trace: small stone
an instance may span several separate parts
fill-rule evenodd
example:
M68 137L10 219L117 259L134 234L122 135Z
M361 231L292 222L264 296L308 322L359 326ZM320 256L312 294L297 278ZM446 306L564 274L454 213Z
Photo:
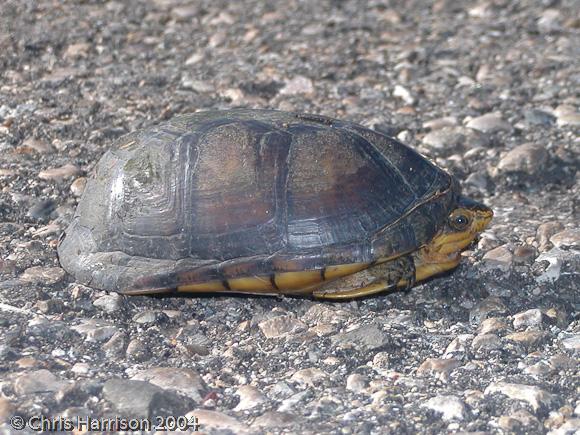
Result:
M503 318L493 317L483 320L480 324L478 330L479 334L484 334L495 333L508 330L510 329L506 322L505 322Z
M422 143L431 148L437 149L438 151L442 152L446 155L450 155L459 151L460 148L464 146L466 138L461 129L456 127L446 127L432 131L423 137Z
M515 329L519 329L527 327L531 327L538 328L542 325L543 316L541 310L537 309L531 309L526 311L515 314L513 320L513 325Z
M524 245L520 246L515 246L513 254L514 262L518 264L529 264L533 263L538 254L536 248L530 245Z
M459 397L448 395L440 395L430 399L422 404L421 406L432 410L441 414L442 419L446 421L457 420L462 421L465 417L466 410L464 402Z
M561 342L563 347L567 349L574 350L580 350L580 334L575 334L571 336L562 340Z
M427 129L436 130L446 127L453 127L458 125L458 121L456 117L452 116L445 117L439 118L427 121L423 124L423 128Z
M505 245L493 249L489 251L484 255L483 260L488 266L492 268L496 268L504 271L508 271L513 263L513 255Z
M491 133L499 131L510 131L512 126L502 119L501 114L497 113L489 113L472 119L465 125L469 128L480 131L484 133Z
M109 402L119 414L127 418L146 418L159 416L178 415L183 415L194 406L192 402L181 397L172 392L163 389L148 382L136 380L116 379L109 379L103 386L103 398Z
M536 239L538 242L540 251L544 251L552 246L550 240L551 237L559 232L564 229L563 223L557 222L547 222L539 225L536 231Z
M320 382L327 378L327 373L317 368L306 368L296 372L292 375L291 380L298 383L306 385L314 386L315 384Z
M445 377L458 367L461 366L461 362L459 360L452 358L447 359L439 358L427 358L419 367L416 372L419 374L433 373L433 374Z
M532 175L537 174L545 170L549 157L548 151L541 144L531 143L525 143L511 150L501 158L497 166L498 170L503 173L516 172L524 172Z
M489 395L495 393L501 393L512 399L524 401L528 403L536 412L542 407L549 408L551 404L555 399L555 396L538 387L529 385L509 383L501 382L496 383L492 383L485 389L484 394Z
M557 121L557 125L560 126L580 126L580 113L567 113L559 116L558 115Z
M475 336L471 334L460 334L452 340L450 344L447 347L445 351L445 356L458 355L464 354L466 352L468 344Z
M580 228L574 228L562 231L555 234L550 237L550 242L555 246L560 248L565 247L580 247Z
M78 325L72 326L71 329L82 335L85 335L85 340L89 342L98 342L108 340L118 331L118 328L114 325L108 322L98 319L87 319Z
M562 353L551 356L548 362L555 370L562 370L577 369L577 361L565 354Z
M297 76L286 82L285 86L280 90L280 93L285 95L308 94L314 94L314 86L312 80L306 77L302 76Z
M537 21L538 29L543 33L550 33L561 29L561 15L559 10L550 8L543 11L543 12Z
M68 384L68 382L59 379L49 371L44 369L26 373L19 376L14 383L14 390L17 395L37 394L46 393L55 393Z
M62 268L58 267L49 267L36 266L26 269L20 277L21 282L32 283L42 285L53 285L58 283L62 281L66 276L66 272Z
M145 381L167 390L171 390L189 397L195 401L200 403L207 391L207 387L202 377L194 370L186 368L160 367L154 367L137 373L131 379Z
M77 362L72 366L71 371L72 372L78 375L85 375L89 373L90 369L90 365L86 363L82 362Z
M29 208L27 212L27 216L38 221L44 222L49 218L56 208L56 203L51 199L47 199L45 200L41 200L35 201L33 205Z
M470 311L470 322L473 324L479 324L487 318L491 317L492 314L505 314L507 311L507 307L503 303L500 298L491 296L476 304Z
M70 59L74 59L79 58L86 57L90 48L90 44L81 42L81 43L70 44L66 49L64 53L64 57Z
M158 312L151 310L147 310L138 313L134 315L132 319L134 323L141 324L151 324L156 322L158 318Z
M152 356L149 350L141 340L137 339L132 339L129 343L126 350L126 355L136 361L141 362L148 360Z
M175 7L171 9L171 16L175 19L179 21L189 21L196 17L200 12L199 6L193 4L191 5L187 5Z
M181 81L181 87L185 89L190 89L198 93L211 93L215 92L215 88L212 84L205 81L197 80L193 79L188 76L184 76Z
M540 344L546 340L549 336L549 334L543 331L523 331L521 332L516 332L505 336L506 339L512 341L519 343L527 347L534 347Z
M87 177L77 177L73 182L70 187L71 192L74 196L79 197L82 195L85 189L87 181Z
M284 315L271 318L263 321L258 324L260 329L266 338L276 338L305 331L307 328L306 324L292 316L288 315Z
M5 398L0 396L0 420L1 422L8 421L10 417L11 417L15 414L16 408L9 400Z
M52 151L52 146L48 143L44 141L38 140L30 137L24 140L21 146L21 148L32 150L40 154L44 154L48 153Z
M553 368L548 362L542 361L537 362L537 363L527 367L524 369L524 373L529 374L535 376L542 376L552 372Z
M186 418L196 418L200 426L198 430L201 429L205 432L209 429L228 431L229 433L242 434L247 434L251 433L249 427L230 416L221 412L202 409L196 409L186 414Z
M122 331L117 331L102 347L108 357L120 357L124 355L127 344L128 339L126 334Z
M355 373L348 376L346 384L346 389L356 393L360 393L364 391L368 384L368 379L364 376L360 374Z
M556 429L549 431L547 435L578 435L580 432L580 418L571 418L566 421L560 426Z
M253 427L275 428L279 428L292 426L296 424L299 420L296 415L284 412L268 411L263 414L257 417L252 424Z
M390 364L391 356L388 352L377 352L373 358L372 362L372 366L376 369L381 369L383 370L388 369Z
M100 297L93 302L94 306L99 308L108 313L112 313L121 309L123 301L123 297L115 292L111 294L105 295Z
M475 337L472 342L472 348L477 351L489 351L499 349L503 347L500 337L494 334L480 334Z
M267 400L263 393L257 388L253 386L249 385L244 385L237 389L236 394L241 398L238 404L233 410L237 412L254 408L259 405L267 401Z
M524 431L521 429L525 428L536 431L541 427L539 420L525 409L521 409L516 411L512 414L508 416L501 416L498 420L498 425L503 429L510 432L518 433Z
M61 181L68 178L78 175L80 173L80 169L76 166L72 164L67 164L61 167L53 168L42 171L38 174L38 177L44 180L57 181Z
M331 337L332 345L345 349L353 349L370 351L386 345L389 341L389 335L384 331L375 323L371 323L343 333L341 333Z
M556 120L556 117L550 113L537 109L532 109L524 111L524 115L525 119L528 123L532 125L549 126L553 124Z
M402 99L405 103L409 105L413 105L415 103L415 99L412 95L408 89L403 86L399 85L395 85L393 92L393 96Z

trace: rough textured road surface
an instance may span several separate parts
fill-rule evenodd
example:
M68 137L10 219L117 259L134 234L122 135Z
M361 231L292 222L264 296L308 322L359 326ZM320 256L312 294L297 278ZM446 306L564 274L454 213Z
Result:
M266 1L185 0L115 1L2 0L0 10L0 432L11 433L32 417L148 418L167 415L196 417L202 432L223 434L300 433L533 433L572 434L580 431L580 317L579 140L580 124L580 3L576 0L510 0ZM355 121L401 139L457 176L467 194L490 205L497 214L491 226L465 254L462 265L454 272L412 289L345 303L326 303L303 298L214 297L184 298L123 297L82 286L60 268L55 248L59 235L69 221L94 165L116 137L180 113L242 106L311 112Z

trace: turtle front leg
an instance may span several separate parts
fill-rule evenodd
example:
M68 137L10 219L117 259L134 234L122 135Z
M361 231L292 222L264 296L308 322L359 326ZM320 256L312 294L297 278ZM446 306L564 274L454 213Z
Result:
M362 271L344 277L326 284L313 291L313 297L332 300L351 299L366 296L374 294L399 287L409 290L415 283L416 278L414 261L411 255L407 255L393 260L378 264Z

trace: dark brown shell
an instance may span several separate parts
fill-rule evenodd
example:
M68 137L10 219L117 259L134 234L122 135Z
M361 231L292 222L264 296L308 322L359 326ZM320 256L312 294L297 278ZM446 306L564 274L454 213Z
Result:
M175 273L186 271L198 273L199 279L266 274L276 271L316 269L332 264L365 263L415 250L433 237L454 205L458 194L456 185L451 177L406 146L391 138L358 125L323 117L274 111L240 109L236 110L203 112L176 117L170 121L123 137L103 156L87 186L72 222L58 248L61 264L80 281L99 288L118 291L133 287L148 277L159 286L173 286Z

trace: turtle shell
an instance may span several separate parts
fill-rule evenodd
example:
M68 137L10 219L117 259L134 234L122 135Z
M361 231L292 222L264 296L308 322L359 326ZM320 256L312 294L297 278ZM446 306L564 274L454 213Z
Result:
M184 282L202 282L291 271L318 271L332 265L367 263L412 252L430 241L443 225L459 194L457 184L451 176L408 147L389 137L356 124L319 116L266 110L234 110L201 112L179 116L167 122L122 137L102 158L88 182L73 219L60 242L58 252L61 263L80 282L105 290L156 289L173 288Z

